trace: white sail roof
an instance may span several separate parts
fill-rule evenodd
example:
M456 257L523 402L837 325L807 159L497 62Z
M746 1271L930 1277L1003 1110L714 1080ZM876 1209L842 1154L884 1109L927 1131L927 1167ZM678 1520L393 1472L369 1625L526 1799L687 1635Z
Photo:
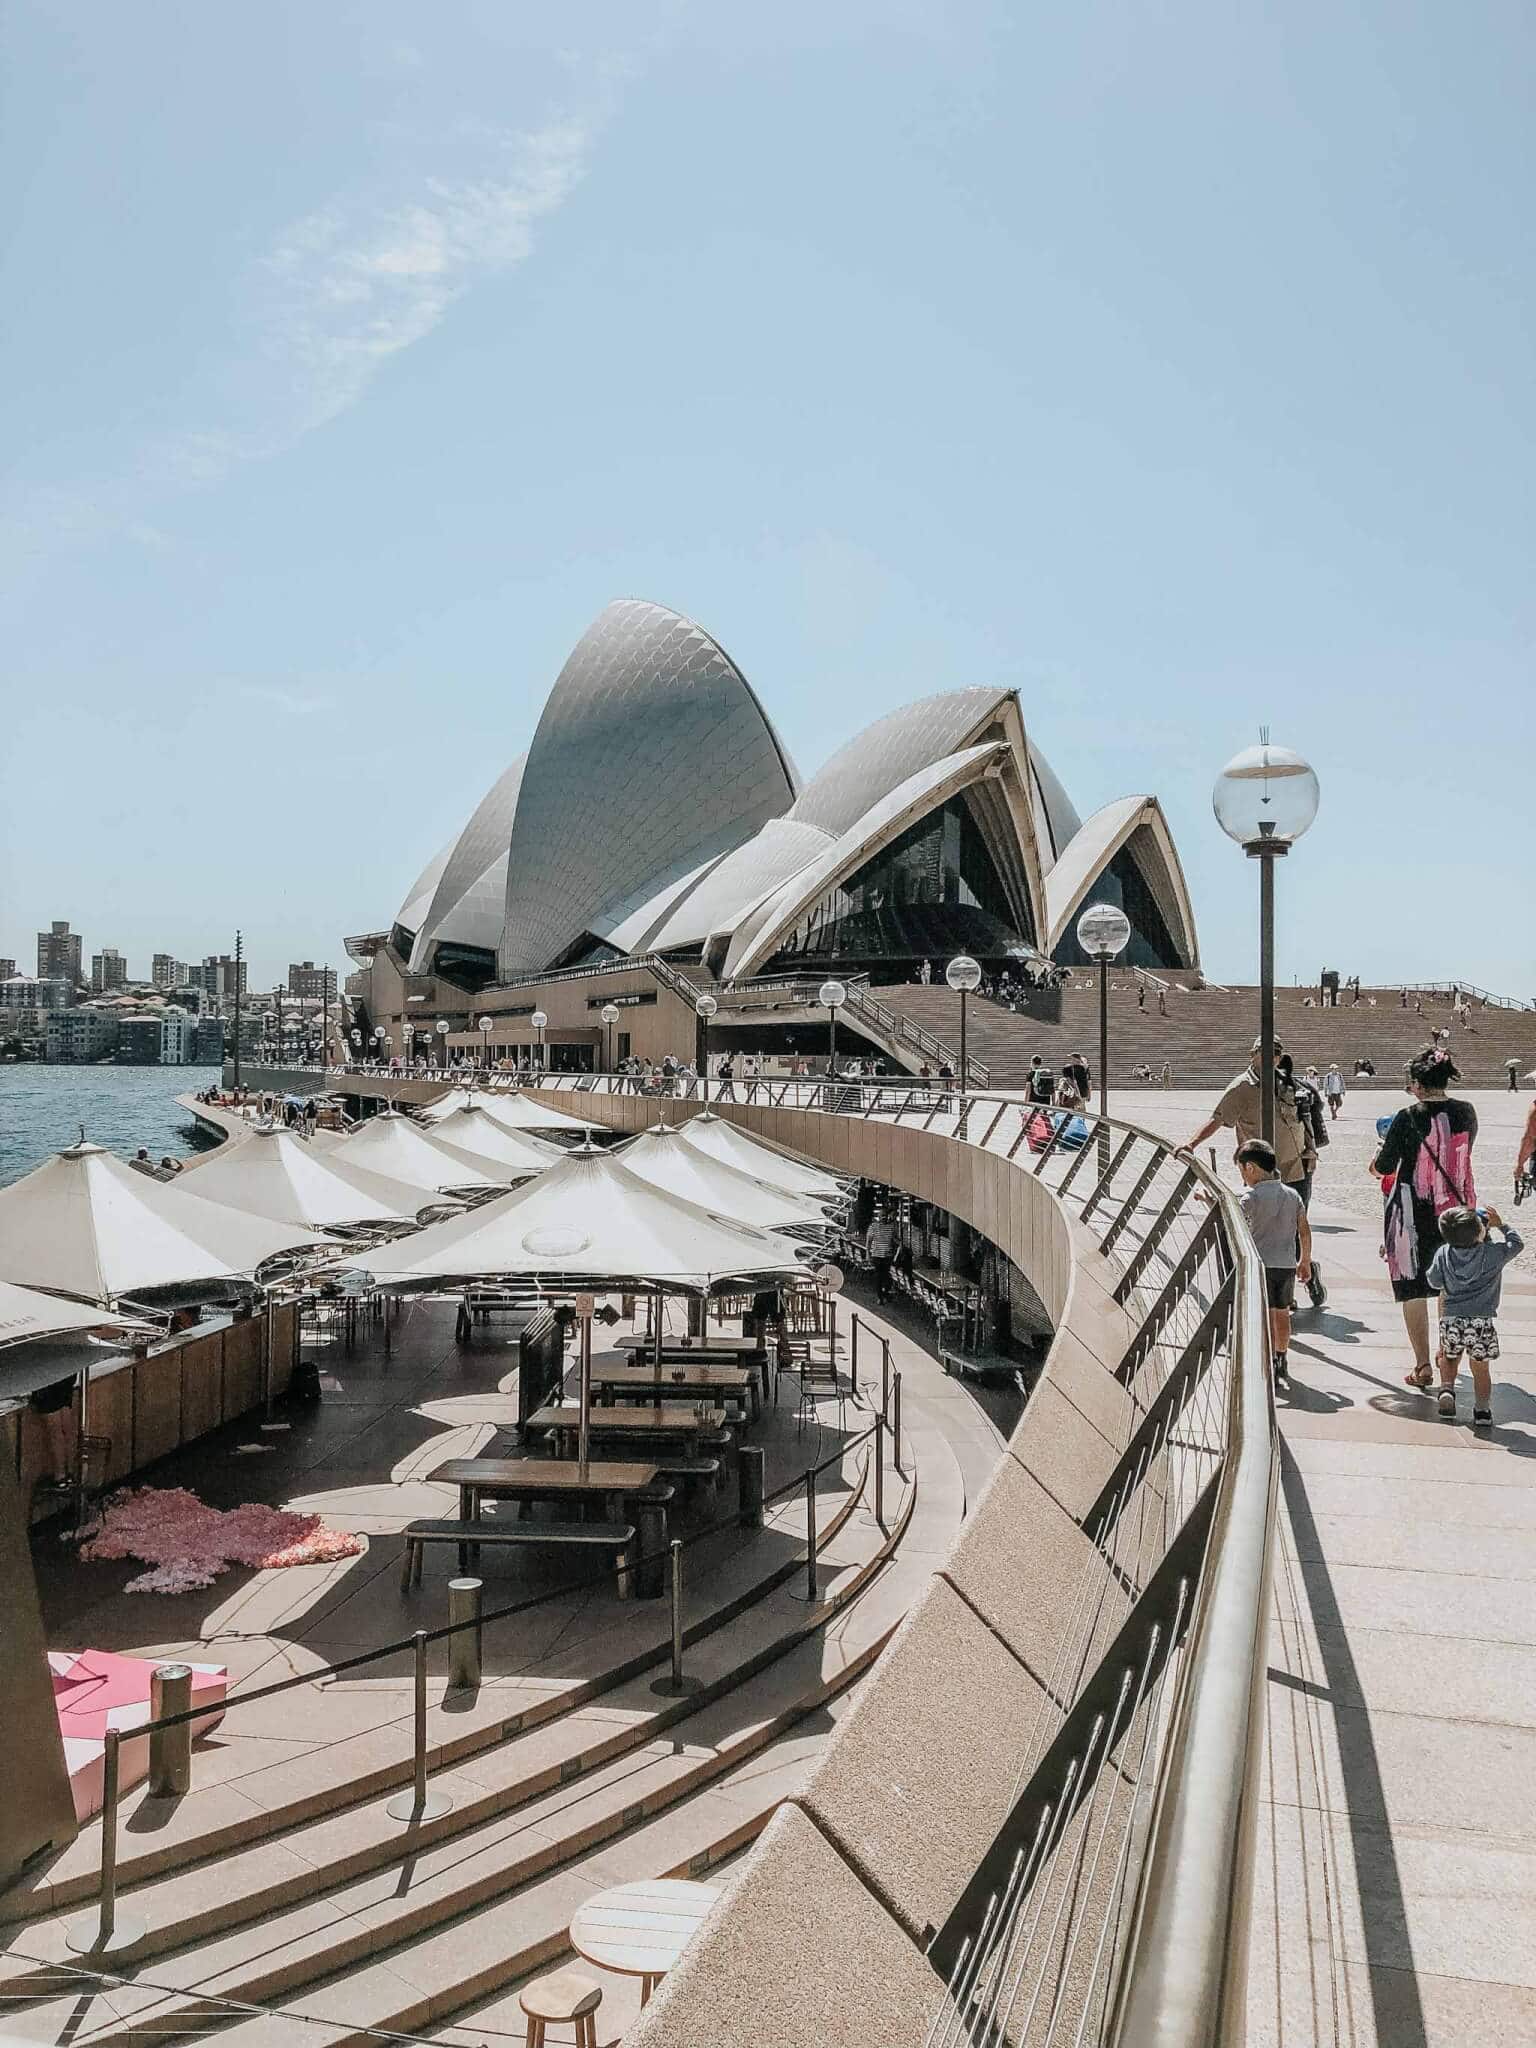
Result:
M713 1112L706 1111L688 1120L681 1128L681 1139L701 1152L765 1183L822 1202L842 1200L843 1190L838 1178L825 1170L783 1152Z
M502 1184L516 1177L526 1177L540 1172L565 1155L561 1148L540 1137L506 1125L479 1102L458 1107L432 1124L432 1135L456 1147L494 1161L503 1168Z
M508 1129L528 1131L559 1130L573 1133L587 1133L598 1127L585 1120L540 1102L518 1091L478 1091L456 1088L423 1110L424 1116L434 1125L457 1109L473 1105L482 1108Z
M420 1211L442 1200L419 1187L347 1163L343 1147L318 1152L287 1129L255 1127L249 1136L196 1169L196 1196L202 1203L320 1229L395 1226L414 1223Z
M461 1148L419 1125L399 1111L389 1109L371 1117L325 1152L325 1156L379 1173L424 1190L467 1189L506 1189L515 1174L499 1160Z
M115 1316L97 1307L84 1305L6 1281L0 1281L0 1347L34 1343L43 1339L89 1331L154 1331L159 1326L135 1317Z
M187 1191L195 1176L184 1185L163 1183L132 1168L101 1147L85 1143L67 1149L0 1192L0 1277L98 1302L172 1285L247 1276L278 1254L323 1245L311 1230L291 1219L275 1220L222 1208Z
M813 1228L827 1224L824 1210L815 1200L770 1184L761 1176L748 1174L697 1147L688 1144L681 1130L658 1122L625 1146L620 1155L627 1169L665 1191L714 1212L761 1229Z
M796 1276L804 1272L793 1246L778 1236L741 1225L663 1192L627 1169L620 1156L588 1146L569 1153L541 1176L468 1214L431 1226L409 1239L369 1250L355 1264L379 1280L405 1285L512 1275L563 1288L654 1283L704 1292L716 1281Z

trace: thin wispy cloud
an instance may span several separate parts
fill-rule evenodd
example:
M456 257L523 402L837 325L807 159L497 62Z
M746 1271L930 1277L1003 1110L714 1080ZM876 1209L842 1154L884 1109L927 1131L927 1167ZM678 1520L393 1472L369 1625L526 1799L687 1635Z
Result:
M250 347L231 362L199 365L221 396L218 407L144 446L129 473L30 491L11 508L7 522L18 554L38 558L114 531L129 531L143 544L157 529L143 516L158 494L208 488L246 463L270 459L357 404L385 369L438 330L458 303L480 283L513 270L533 254L537 231L569 197L588 168L599 116L559 116L523 133L478 127L472 138L456 134L440 153L456 160L454 175L423 173L340 195L288 225L239 281L240 327Z
M232 695L238 699L293 715L317 715L334 709L335 699L326 693L307 691L301 688L271 684L236 683L228 686Z

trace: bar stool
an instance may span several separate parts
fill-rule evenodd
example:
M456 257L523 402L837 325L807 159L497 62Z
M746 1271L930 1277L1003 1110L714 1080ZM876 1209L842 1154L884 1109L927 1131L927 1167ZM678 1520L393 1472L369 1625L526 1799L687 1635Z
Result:
M566 1968L528 1985L519 1993L519 2004L529 2021L525 2048L545 2048L547 2024L551 2021L575 2023L575 2048L597 2048L594 2016L604 1996L598 1984L574 1968Z

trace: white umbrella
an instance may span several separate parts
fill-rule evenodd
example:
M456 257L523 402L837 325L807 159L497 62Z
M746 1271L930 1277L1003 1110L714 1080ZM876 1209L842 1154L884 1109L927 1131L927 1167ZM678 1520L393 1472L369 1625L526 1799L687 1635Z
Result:
M620 1155L626 1168L657 1187L711 1211L762 1229L824 1228L828 1222L823 1208L811 1199L769 1184L763 1177L749 1175L688 1143L680 1129L658 1122L621 1149Z
M419 1187L348 1164L343 1149L315 1151L307 1142L284 1128L257 1126L249 1136L200 1165L189 1179L201 1203L319 1229L391 1228L414 1224L422 1209L441 1206L445 1199Z
M504 1191L515 1178L527 1176L549 1161L519 1169L494 1158L467 1150L422 1127L397 1110L388 1109L364 1121L327 1155L427 1190Z
M483 1105L469 1104L454 1110L430 1127L432 1137L485 1159L496 1161L504 1171L504 1181L517 1177L530 1177L568 1155L567 1151L543 1138L506 1126Z
M159 1326L137 1317L120 1315L0 1280L0 1348L66 1335L100 1331L157 1332Z
M729 1121L707 1111L687 1120L679 1129L684 1141L712 1158L773 1186L821 1202L841 1201L845 1191L837 1178L827 1171L776 1149Z
M0 1277L102 1303L150 1289L251 1275L266 1261L283 1253L322 1248L325 1242L304 1226L226 1211L187 1192L186 1184L166 1184L135 1170L102 1148L82 1141L0 1191Z
M433 1123L467 1106L483 1108L496 1120L512 1130L533 1131L557 1130L572 1133L586 1133L601 1127L535 1100L517 1091L479 1092L456 1088L425 1109L424 1113Z
M619 1155L588 1146L567 1153L539 1177L469 1213L427 1227L411 1239L368 1250L354 1264L380 1280L409 1284L508 1276L537 1279L562 1291L648 1283L699 1292L724 1279L805 1277L795 1248L778 1236L746 1226L676 1198L629 1171Z

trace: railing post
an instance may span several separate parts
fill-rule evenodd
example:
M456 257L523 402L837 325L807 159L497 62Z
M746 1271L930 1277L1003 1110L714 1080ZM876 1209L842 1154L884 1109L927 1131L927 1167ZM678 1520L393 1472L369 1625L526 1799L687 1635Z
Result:
M671 1653L670 1676L652 1683L652 1691L659 1695L674 1697L694 1693L700 1689L702 1680L685 1676L683 1669L683 1543L675 1537L670 1544L670 1621Z
M452 1690L477 1690L482 1678L482 1626L483 1582L477 1578L467 1577L450 1580L448 1587L449 1603L449 1625L455 1632L449 1638L448 1688Z
M901 1461L902 1374L898 1369L893 1375L892 1402L892 1458L893 1468L900 1477L905 1477Z
M414 1633L414 1724L413 1787L411 1793L401 1793L388 1802L386 1810L390 1817L414 1825L440 1817L451 1810L452 1802L444 1793L429 1791L427 1780L427 1631L419 1630Z
M119 1953L136 1945L148 1931L144 1921L131 1918L117 1919L116 1911L117 1826L120 1789L120 1731L108 1728L104 1735L102 1833L98 1918L73 1922L65 1933L66 1945L75 1953L94 1955Z
M883 1418L889 1416L891 1371L889 1340L882 1337L882 1385L880 1414Z
M850 1391L855 1403L858 1398L858 1347L860 1320L857 1310L851 1313L850 1336Z
M883 1497L884 1443L885 1418L883 1411L876 1414L874 1444L875 1518L879 1527L884 1531L884 1501Z
M818 1599L818 1589L816 1517L816 1474L814 1467L806 1473L807 1556L807 1599L813 1603Z
M168 1663L155 1667L151 1675L148 1792L153 1797L179 1797L191 1789L192 1722L183 1720L164 1730L156 1725L162 1718L186 1713L192 1705L192 1669L185 1663Z

